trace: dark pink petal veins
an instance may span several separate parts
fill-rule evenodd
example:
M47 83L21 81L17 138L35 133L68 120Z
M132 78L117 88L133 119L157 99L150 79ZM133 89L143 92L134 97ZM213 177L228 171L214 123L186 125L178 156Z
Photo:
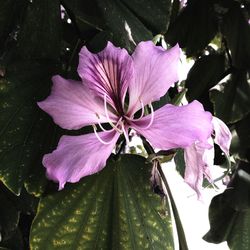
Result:
M191 145L197 141L206 141L210 136L212 132L212 116L209 112L205 112L202 104L197 101L193 101L193 102L187 105L183 106L176 106L168 104L157 110L154 114L154 119L152 125L145 129L149 124L151 119L151 115L148 115L138 121L131 122L131 127L135 129L139 133L145 137L152 145L154 147L166 150L174 148L183 148L187 147Z
M80 59L78 69L78 73L83 80L83 83L88 85L88 87L94 91L98 96L103 97L106 93L108 103L114 107L118 112L122 112L122 107L128 86L133 77L133 63L132 59L129 55L125 49L114 47L112 43L108 41L106 48L102 51L96 54L93 54L85 47L82 48L79 55Z
M145 105L149 104L149 103L160 99L167 91L171 85L178 81L178 67L180 56L180 50L178 45L168 50L164 50L163 48L156 46L150 41L146 42L142 42L136 47L135 51L132 56L133 58L135 70L135 77L134 81L131 81L129 87L129 115L131 115L141 108L140 101Z
M84 126L89 125L100 122L107 122L102 102L89 91L88 88L79 82L71 80L67 80L57 75L52 78L53 84L50 96L45 99L44 101L38 102L39 107L53 117L54 122L64 129L78 129ZM110 119L116 119L116 117L110 112Z
M98 172L102 170L106 165L106 161L110 155L120 134L115 131L110 132L100 132L99 135L102 140L111 142L107 145L102 143L96 138L95 134L88 134L80 136L62 136L59 142L57 149L51 153L44 156L43 160L43 164L45 167L48 178L56 182L59 182L59 189L63 188L66 182L74 183L79 181L82 177L90 175Z

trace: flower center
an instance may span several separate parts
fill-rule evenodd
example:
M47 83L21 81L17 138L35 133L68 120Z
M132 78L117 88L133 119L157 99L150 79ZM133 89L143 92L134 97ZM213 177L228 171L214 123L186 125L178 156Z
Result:
M120 113L120 118L114 123L110 118L108 109L107 104L107 94L104 94L104 110L107 121L112 128L113 129L108 130L103 127L99 120L101 118L100 117L97 113L96 115L98 119L98 124L101 130L105 132L115 130L122 135L123 133L127 143L129 143L129 139L128 126L129 122L135 122L140 120L143 118L145 111L144 105L142 101L140 99L141 109L141 113L140 117L135 119L125 115L121 114ZM150 102L149 106L150 108L150 112L151 118L150 116L150 121L145 127L139 126L143 129L148 129L152 124L154 120L154 110L152 104ZM92 126L95 134L97 138L102 144L107 144L105 145L112 143L112 139L111 141L104 141L98 134L96 125L93 124Z

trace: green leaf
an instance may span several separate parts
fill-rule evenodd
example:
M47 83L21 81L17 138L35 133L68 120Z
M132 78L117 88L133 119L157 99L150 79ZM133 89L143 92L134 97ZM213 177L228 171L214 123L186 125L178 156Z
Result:
M245 69L249 69L250 65L250 45L249 47L250 39L250 27L247 19L244 14L239 2L233 1L224 1L227 12L223 17L222 22L222 33L225 37L227 41L230 50L232 54L232 62L234 66Z
M233 123L240 120L250 112L250 98L249 100L250 92L250 82L248 81L249 73L238 71L232 74L231 79L224 83L220 84L218 88L210 90L210 98L213 103L215 116L221 119L227 123Z
M97 1L95 0L90 1L82 0L62 0L62 3L71 18L75 18L74 19L81 34L85 34L89 31L94 29L95 30L102 31L105 27L105 25L99 9L97 5Z
M15 4L15 2L16 1L12 0L1 1L0 16L0 44L4 44L3 43L6 38L6 34L7 35L10 24L13 17L12 15L13 11L13 4Z
M128 32L125 28L125 21L130 30L133 40L137 43L143 40L151 40L153 37L152 32L148 28L144 26L143 22L135 15L133 11L128 8L122 1L97 0L104 19L106 25L106 29L110 31L113 35L113 42L118 46L126 48L131 52L132 52L135 46L130 37ZM146 6L141 5L142 10L144 10Z
M250 160L250 147L249 143L250 139L250 126L249 128L250 120L250 115L248 115L248 116L236 123L234 127L231 132L232 132L232 140L230 148L230 152L240 158L245 160L248 158L249 162Z
M188 56L195 55L205 48L207 45L213 38L216 35L218 23L214 12L214 6L213 1L209 0L194 0L192 1L188 1L187 5L172 24L170 26L165 37L166 41L173 45L177 44L178 42L181 47L186 49L186 53Z
M166 33L166 31L168 24L170 16L171 2L170 0L160 0L156 1L150 0L138 0L130 1L122 0L123 4L133 13L135 13L135 16L139 18L144 24L145 26L151 30L154 34L158 34L158 33L162 34Z
M188 88L187 95L188 100L191 101L198 99L212 87L218 83L220 81L223 74L225 70L225 59L224 55L220 54L211 54L213 55L204 56L195 61L195 63L188 73L185 85L186 88Z
M250 247L250 241L249 237L250 233L250 186L249 163L240 162L238 166L237 171L234 175L234 177L229 184L228 188L221 194L214 197L211 202L209 210L210 230L204 237L206 241L214 243L219 243L226 240L231 250L248 250Z
M185 170L186 164L185 166L184 155L184 151L183 149L179 149L176 153L174 159L176 165L176 169L183 178L184 178Z
M16 194L20 194L24 181L28 190L36 195L42 194L46 180L44 173L44 168L41 163L43 154L49 151L57 137L55 125L51 123L48 116L38 108L36 102L48 95L48 91L50 87L50 72L53 67L49 63L45 66L36 62L31 61L29 62L16 62L8 67L5 78L0 79L0 170L0 180L12 191ZM49 134L51 136L44 136Z
M29 58L35 59L39 58L48 59L52 59L57 60L60 54L61 25L61 20L60 7L59 0L44 0L42 1L33 1L29 5L25 17L24 23L21 25L20 34L18 38L18 48L17 52L21 57L26 59Z
M0 242L0 250L25 250L24 246L23 237L20 230L18 228L13 234L11 238L7 240L3 241Z
M236 217L234 224L233 222L232 230L227 240L229 246L231 250L249 250L250 248L250 241L249 237L250 233L250 209L247 210L243 212L238 212L237 215L237 219Z
M220 243L226 240L231 250L249 250L250 246L250 242L249 238L250 232L250 208L242 211L237 211L228 205L227 201L224 196L224 193L214 197L210 205L209 212L210 227L210 231L204 236L204 240L213 243Z
M41 199L37 215L32 225L31 240L31 248L35 250L44 249L136 249L173 249L172 229L169 211L161 201L160 197L152 192L149 181L150 176L151 166L145 164L145 158L134 155L124 155L117 161L109 161L109 164L99 173L82 179L79 183L71 185L67 185L64 190L50 195Z
M19 214L20 214L17 208L16 207L15 201L13 201L13 198L11 193L0 183L0 205L1 203L0 210L0 229L1 241L4 241L10 238L12 234L16 229L18 224L19 218Z

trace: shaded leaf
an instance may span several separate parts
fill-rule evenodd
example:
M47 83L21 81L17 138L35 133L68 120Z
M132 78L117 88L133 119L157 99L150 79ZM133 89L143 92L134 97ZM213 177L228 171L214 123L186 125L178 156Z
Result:
M248 81L249 75L241 71L237 71L231 75L231 79L217 86L218 88L210 90L210 98L213 103L215 116L221 119L227 123L232 123L240 120L250 112L250 98L249 100L250 92L250 82Z
M124 155L117 161L110 161L103 171L95 175L83 178L79 183L71 185L67 185L63 191L52 194L42 199L39 207L38 212L32 227L31 238L31 248L34 249L173 249L173 242L170 216L166 207L161 202L160 197L154 194L151 190L149 180L151 171L150 166L145 165L145 159L141 157L133 155Z
M134 13L125 6L123 2L117 1L102 0L98 0L98 4L102 13L106 26L106 30L110 30L113 36L112 42L118 46L127 48L131 53L135 46L131 40L128 32L125 28L125 21L129 28L134 41L137 43L143 40L151 40L153 37L152 32L147 28L144 25L134 14ZM143 9L146 7L142 4L141 7Z
M20 194L24 182L26 182L27 189L31 192L37 195L42 192L46 181L44 170L41 163L43 154L48 151L56 138L56 134L55 125L49 122L48 116L37 107L36 102L47 96L50 86L50 71L47 67L52 67L50 64L44 65L31 61L32 62L16 62L8 67L5 78L0 79L0 145L0 178L7 187L16 194Z
M168 23L169 21L171 5L171 1L169 0L152 1L144 0L138 0L130 1L122 0L123 4L129 8L135 15L137 17L142 21L147 28L156 34L160 33L163 34L166 32Z
M13 0L7 0L1 2L0 15L0 44L3 44L4 41L9 32L9 28L10 28L13 17L12 15L14 14L13 9L13 5L15 5L15 1Z
M183 8L179 15L175 20L170 26L167 32L165 40L172 45L179 43L180 47L185 48L188 56L194 55L203 50L216 34L218 26L216 16L214 10L213 1L209 0L195 0L191 1L188 1L187 6Z
M240 162L235 175L231 182L229 184L228 189L221 194L214 197L211 202L209 210L210 230L203 238L209 242L218 243L226 240L231 250L236 250L240 249L243 250L248 250L250 246L250 242L249 238L250 232L250 173L249 163Z
M225 37L227 41L230 50L232 54L232 62L235 67L247 69L250 67L250 27L245 16L244 16L242 8L240 7L240 3L235 1L223 1L227 11L223 17L222 22L222 33Z
M23 58L30 58L34 59L38 58L53 59L57 60L60 54L61 16L60 9L59 0L44 0L42 1L33 1L29 4L23 24L21 26L20 33L18 37L18 48L17 53Z
M76 0L62 0L63 5L69 13L68 13L71 18L74 18L78 28L82 35L86 34L86 32L88 32L94 29L95 30L101 31L105 28L105 24L101 14L101 12L97 4L97 0L88 1ZM84 38L86 39L86 35Z
M232 140L230 148L230 152L235 155L241 159L250 161L250 147L249 143L250 139L250 125L249 127L250 121L250 115L246 116L246 117L235 124L232 130Z
M183 149L179 149L176 154L174 158L175 163L176 165L176 169L183 178L184 178L185 170L186 164L185 166L184 155L184 151Z
M185 85L188 89L187 93L187 97L190 102L196 99L199 99L204 93L209 91L209 89L215 85L220 81L225 69L225 59L224 55L220 54L211 54L213 55L204 56L195 61L195 63L188 73Z
M0 250L22 250L26 249L24 247L22 235L19 229L17 229L13 234L11 238L7 240L3 241L0 242Z
M11 196L12 195L9 191L5 189L1 183L0 184L0 205L1 203L0 210L0 229L1 241L4 241L8 240L16 229L18 224L20 211L19 212L13 199Z

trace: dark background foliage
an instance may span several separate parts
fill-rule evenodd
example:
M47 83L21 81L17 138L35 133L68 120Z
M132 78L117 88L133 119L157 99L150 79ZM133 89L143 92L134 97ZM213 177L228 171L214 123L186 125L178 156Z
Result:
M52 74L60 74L67 78L78 78L76 71L79 50L84 44L93 52L99 51L105 47L107 41L111 41L117 46L124 47L131 53L137 43L144 40L149 40L160 33L171 46L178 43L188 56L195 61L184 83L187 90L187 97L189 101L197 99L204 104L205 108L227 123L233 135L231 150L235 163L229 172L230 176L229 189L212 200L209 216L212 228L204 237L207 241L217 243L226 240L231 249L250 249L250 168L249 164L250 156L250 29L250 0L188 0L187 5L182 8L179 1L161 0L83 0L0 0L0 181L0 232L1 236L0 249L28 249L30 226L37 212L37 207L40 197L45 197L56 190L55 184L47 181L41 161L44 154L54 149L61 134L69 133L58 128L45 113L38 109L35 103L49 95ZM217 149L216 163L222 164L225 160ZM133 40L125 28L125 21L130 28ZM169 97L174 97L176 92L172 90ZM211 40L216 45L216 49L210 45ZM162 101L170 101L167 97ZM61 12L61 6L66 10Z

